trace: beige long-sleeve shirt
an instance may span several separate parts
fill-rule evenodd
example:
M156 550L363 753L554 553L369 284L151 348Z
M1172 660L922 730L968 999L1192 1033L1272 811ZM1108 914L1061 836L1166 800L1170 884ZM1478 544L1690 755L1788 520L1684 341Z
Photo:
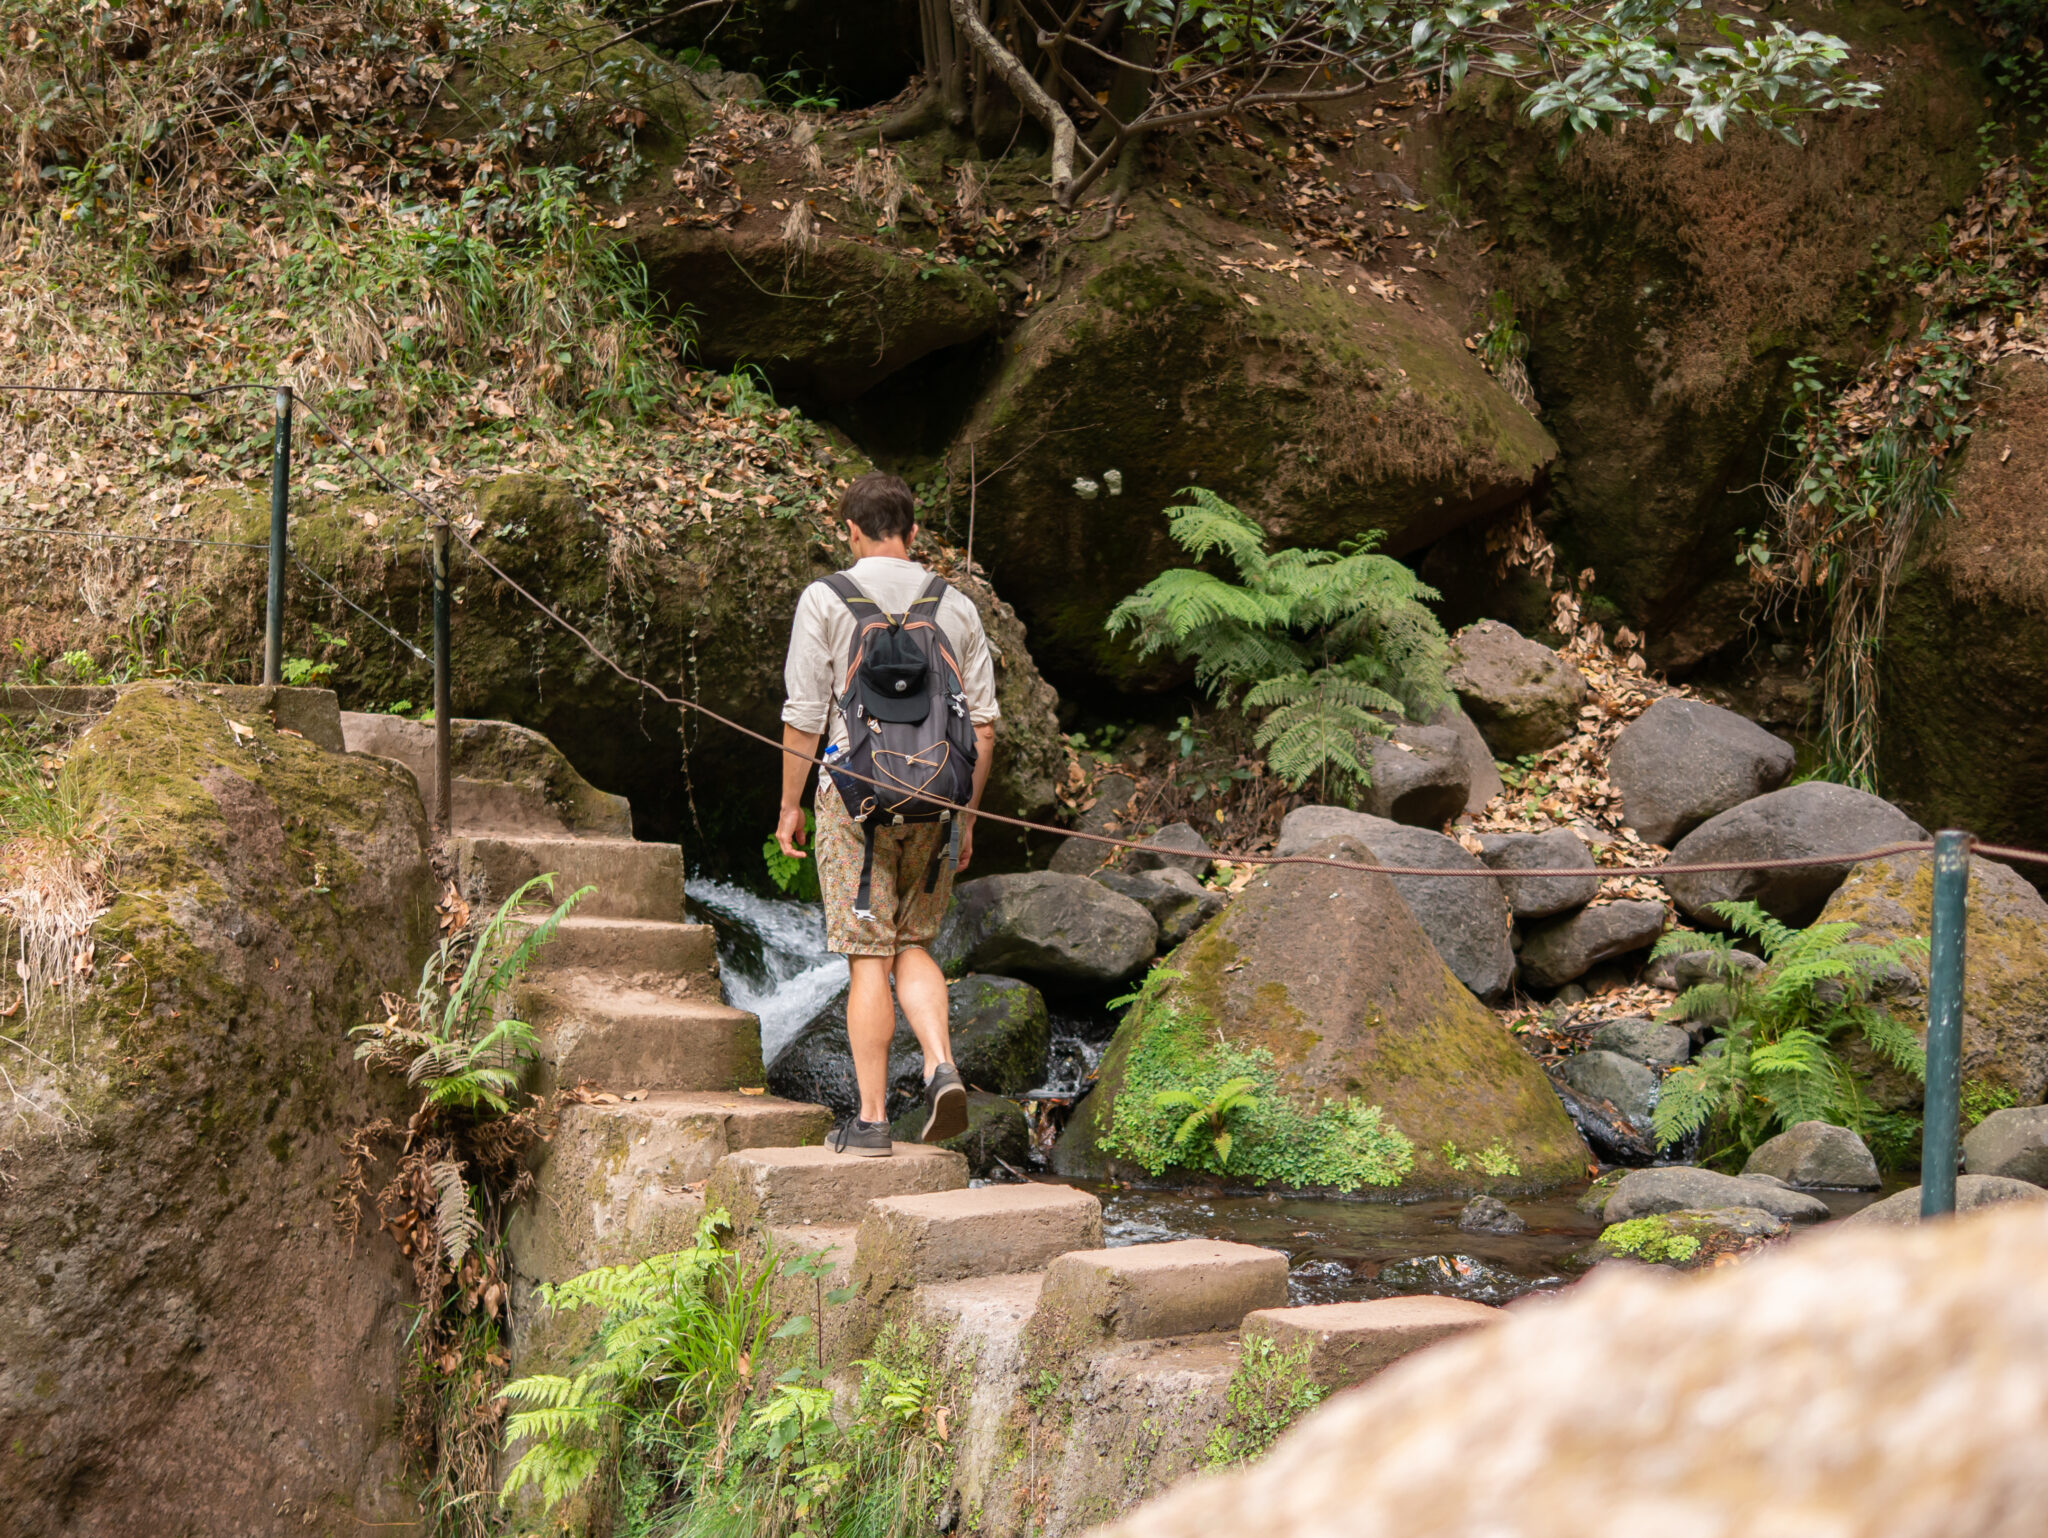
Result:
M855 616L838 594L815 582L803 591L795 612L785 668L786 702L780 719L800 731L822 733L830 730L830 742L845 746L849 729L833 702L836 688L849 666L856 627ZM991 656L980 616L970 600L950 586L939 606L938 625L949 640L961 670L971 719L977 726L994 723L999 717ZM872 555L856 562L847 572L865 593L890 614L903 614L921 593L931 574L916 562Z

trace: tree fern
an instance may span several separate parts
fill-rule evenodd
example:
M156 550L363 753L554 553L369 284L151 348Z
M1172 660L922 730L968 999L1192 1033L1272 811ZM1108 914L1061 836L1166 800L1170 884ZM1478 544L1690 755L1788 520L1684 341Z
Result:
M1166 509L1174 541L1193 558L1220 557L1231 565L1236 581L1199 567L1170 569L1116 605L1106 624L1113 635L1130 631L1141 656L1164 651L1193 664L1197 684L1214 697L1265 714L1256 739L1274 771L1297 788L1314 778L1324 792L1349 796L1370 782L1370 740L1390 732L1384 715L1425 717L1445 702L1446 638L1425 604L1439 596L1399 562L1373 552L1374 534L1335 552L1300 548L1268 553L1264 532L1255 522L1205 488L1187 489L1189 502Z
M1882 1120L1839 1050L1845 1038L1859 1035L1880 1059L1924 1079L1924 1050L1913 1029L1872 998L1878 979L1926 946L1919 938L1888 944L1856 939L1856 926L1837 922L1795 930L1752 903L1721 903L1714 908L1736 934L1754 939L1766 962L1759 972L1724 964L1717 977L1684 991L1670 1010L1670 1018L1721 1023L1717 1050L1664 1079L1654 1114L1656 1133L1666 1147L1703 1130L1714 1134L1713 1157L1742 1157L1771 1135L1801 1121L1821 1120L1869 1133ZM1666 935L1652 955L1691 951L1731 952L1730 936Z

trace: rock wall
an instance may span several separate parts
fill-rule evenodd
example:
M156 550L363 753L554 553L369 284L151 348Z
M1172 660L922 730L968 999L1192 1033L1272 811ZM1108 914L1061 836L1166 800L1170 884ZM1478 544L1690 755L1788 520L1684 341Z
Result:
M257 691L147 685L125 690L73 751L80 785L100 806L111 851L112 905L95 930L94 970L70 1016L10 1021L9 1036L43 1043L45 1062L2 1046L11 1089L0 1126L0 1293L0 1497L10 1532L110 1536L154 1532L357 1534L370 1522L403 1532L416 1522L398 1428L410 1275L391 1240L371 1228L352 1242L334 1222L342 1140L355 1125L405 1108L354 1066L346 1030L374 1012L379 991L409 988L433 933L435 896L424 815L410 777L397 766L342 756L276 730ZM55 1117L25 1114L27 1097L61 1108Z

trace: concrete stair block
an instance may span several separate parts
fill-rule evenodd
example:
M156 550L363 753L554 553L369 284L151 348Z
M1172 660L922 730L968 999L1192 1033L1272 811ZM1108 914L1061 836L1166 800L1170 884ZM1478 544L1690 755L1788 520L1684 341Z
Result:
M452 722L451 807L453 828L462 832L632 837L631 808L626 798L592 788L545 735L512 722L458 718ZM383 757L402 764L413 774L430 817L434 811L436 745L434 723L385 714L342 712L337 722L348 751Z
M1101 1206L1094 1195L1061 1185L1029 1183L880 1198L870 1202L861 1222L854 1274L864 1300L876 1305L889 1295L918 1286L997 1274L1038 1271L1066 1251L1099 1249L1102 1239Z
M639 1090L717 1090L759 1086L764 1080L758 1018L719 1001L714 988L699 995L593 985L582 979L543 980L519 987L514 1004L541 1035L542 1089L588 1082L617 1093Z
M616 838L479 834L453 836L449 842L456 855L458 882L466 893L481 887L492 903L501 902L534 876L554 872L556 900L588 884L597 889L574 910L582 918L607 917L681 922L683 915L684 873L680 846Z
M582 916L579 912L563 922L534 958L529 974L575 972L599 973L625 980L650 974L715 977L717 969L715 933L708 924ZM522 928L532 929L540 919L521 920Z
M760 1148L733 1153L718 1163L706 1191L706 1200L729 1213L735 1229L858 1222L872 1199L962 1189L968 1183L967 1161L957 1152L917 1144L895 1143L892 1158L865 1158L835 1153L822 1146Z
M1287 1257L1280 1251L1224 1241L1191 1239L1067 1253L1052 1261L1040 1303L1039 1323L1081 1345L1091 1338L1130 1341L1234 1330L1249 1312L1286 1305Z
M536 1174L535 1199L520 1206L507 1231L515 1270L534 1281L558 1282L596 1266L619 1264L688 1245L705 1207L700 1188L720 1159L735 1150L821 1135L831 1125L826 1109L764 1096L700 1093L652 1093L645 1100L614 1104L568 1104Z
M1247 1341L1263 1335L1285 1350L1306 1352L1307 1370L1315 1382L1332 1391L1364 1380L1406 1355L1447 1338L1489 1325L1502 1317L1498 1309L1469 1300L1435 1296L1411 1296L1255 1311L1245 1316L1241 1332Z

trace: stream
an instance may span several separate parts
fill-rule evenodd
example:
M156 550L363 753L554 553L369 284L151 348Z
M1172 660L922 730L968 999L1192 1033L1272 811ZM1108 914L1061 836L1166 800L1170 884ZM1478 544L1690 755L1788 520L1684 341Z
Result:
M1111 1246L1194 1237L1230 1240L1278 1249L1289 1255L1289 1301L1297 1305L1429 1293L1495 1304L1564 1286L1581 1273L1567 1259L1598 1236L1603 1224L1575 1207L1583 1183L1509 1203L1529 1226L1518 1235L1468 1234L1457 1229L1461 1199L1402 1203L1280 1194L1221 1195L1205 1190L1140 1189L1109 1183L1072 1182L1097 1194L1103 1203L1105 1242ZM822 916L815 905L762 896L723 881L693 876L687 887L693 916L714 924L727 998L761 1019L764 1060L772 1059L844 987L845 965L826 951ZM1047 1081L1025 1097L1072 1098L1085 1086L1108 1041L1107 1020L1054 1007ZM1819 1193L1842 1218L1884 1193Z

